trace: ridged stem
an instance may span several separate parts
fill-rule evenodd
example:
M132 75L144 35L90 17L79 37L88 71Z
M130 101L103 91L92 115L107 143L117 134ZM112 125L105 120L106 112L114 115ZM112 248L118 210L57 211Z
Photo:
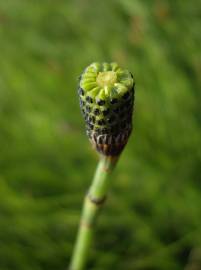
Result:
M105 201L109 185L110 182L108 178L114 167L116 163L118 158L114 157L102 156L100 160L96 171L94 177L93 181L88 193L85 198L81 219L80 225L79 229L72 259L69 270L83 270L86 264L89 251L93 235L94 228L97 218L99 212L101 208Z

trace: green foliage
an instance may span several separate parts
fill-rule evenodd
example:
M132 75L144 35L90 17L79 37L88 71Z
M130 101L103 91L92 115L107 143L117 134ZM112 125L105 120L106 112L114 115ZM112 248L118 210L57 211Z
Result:
M127 0L95 1L8 0L0 2L0 198L0 270L46 270L65 269L69 262L77 230L83 197L90 183L97 160L84 132L84 124L80 113L77 95L77 78L85 66L94 61L115 61L135 74L136 86L136 97L134 123L134 131L114 174L111 192L105 210L101 216L88 268L95 270L111 269L122 270L173 270L201 268L196 258L200 257L201 239L201 191L200 187L201 163L201 94L200 90L201 58L200 48L201 40L200 1L164 1L137 1Z

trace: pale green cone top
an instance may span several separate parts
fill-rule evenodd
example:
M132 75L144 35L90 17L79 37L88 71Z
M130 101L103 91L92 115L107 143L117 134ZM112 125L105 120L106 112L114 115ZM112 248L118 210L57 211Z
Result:
M115 63L93 63L87 67L82 74L80 79L78 92L80 100L80 104L86 124L87 134L92 142L100 153L107 155L117 155L121 152L129 137L132 127L132 118L134 95L134 82L132 74L127 70L122 69Z

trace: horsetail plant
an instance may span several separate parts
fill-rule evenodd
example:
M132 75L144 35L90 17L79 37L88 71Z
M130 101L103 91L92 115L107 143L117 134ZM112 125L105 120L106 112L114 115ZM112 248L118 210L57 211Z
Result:
M132 130L132 119L134 100L134 82L132 74L127 70L122 69L115 63L91 63L84 71L80 77L78 91L80 106L85 122L87 135L92 145L100 153L100 160L91 186L85 198L83 210L81 218L80 226L74 251L70 267L70 270L83 270L86 264L88 253L90 246L96 220L99 212L106 199L109 183L109 177L116 164L119 157L127 142Z

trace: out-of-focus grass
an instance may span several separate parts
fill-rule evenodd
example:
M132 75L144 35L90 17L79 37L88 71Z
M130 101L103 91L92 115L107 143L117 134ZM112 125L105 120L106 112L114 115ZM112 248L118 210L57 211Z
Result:
M86 138L78 104L76 90L77 78L85 66L94 61L116 61L133 72L136 80L136 101L134 123L134 132L113 176L112 187L107 205L101 217L89 262L88 269L98 270L109 269L124 270L144 269L173 270L201 268L197 259L200 255L201 237L201 192L200 188L201 162L201 108L200 78L201 70L201 23L200 19L201 7L200 1L133 1L129 0L93 1L8 0L0 2L0 209L0 270L46 270L64 269L68 264L76 234L83 197L91 180L97 159Z

